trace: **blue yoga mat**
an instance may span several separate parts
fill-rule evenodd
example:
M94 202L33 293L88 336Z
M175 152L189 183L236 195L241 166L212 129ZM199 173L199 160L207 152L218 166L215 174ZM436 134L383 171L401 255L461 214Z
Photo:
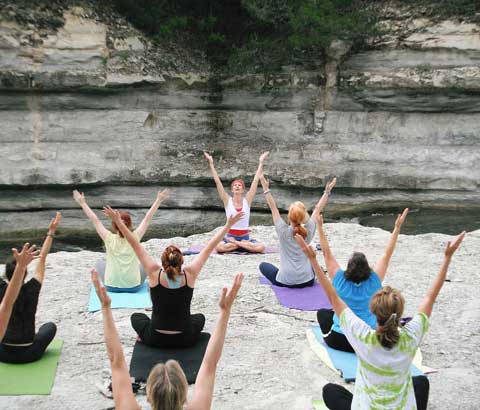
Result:
M111 309L120 308L143 309L152 307L148 284L145 281L141 288L136 293L121 293L107 292L111 299ZM88 310L90 312L101 310L101 305L94 288L92 284L90 295Z
M326 350L331 361L336 369L340 371L343 379L347 382L351 382L355 381L357 369L357 358L356 354L337 350L330 347L324 342L321 331L319 326L313 326L312 329L318 343ZM411 371L412 376L423 375L423 372L412 364Z

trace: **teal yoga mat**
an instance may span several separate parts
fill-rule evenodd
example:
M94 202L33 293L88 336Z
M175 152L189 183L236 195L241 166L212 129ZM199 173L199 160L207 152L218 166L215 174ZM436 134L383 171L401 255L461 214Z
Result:
M313 326L312 330L315 336L315 342L318 343L317 348L324 350L328 356L328 358L319 356L329 367L333 367L339 371L343 379L347 382L351 382L355 381L357 369L357 356L353 353L340 351L329 347L324 341L319 326ZM411 372L412 376L416 376L425 374L415 365L411 365Z
M41 359L33 363L21 364L12 364L0 363L0 395L50 395L54 382L58 363L63 343L61 339L54 339L51 343Z
M111 309L120 308L143 309L152 307L148 284L146 281L136 293L124 293L108 292L112 302ZM94 288L92 284L90 295L88 310L90 312L94 312L101 309L101 305Z

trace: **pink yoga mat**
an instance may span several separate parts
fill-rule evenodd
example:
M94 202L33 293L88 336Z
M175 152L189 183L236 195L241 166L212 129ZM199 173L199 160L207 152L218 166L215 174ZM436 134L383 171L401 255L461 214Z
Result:
M315 311L324 308L331 309L332 307L322 287L316 282L312 286L298 289L294 288L281 287L273 285L271 283L268 279L263 276L260 276L260 283L270 285L274 292L280 304L285 307L293 309L308 311Z

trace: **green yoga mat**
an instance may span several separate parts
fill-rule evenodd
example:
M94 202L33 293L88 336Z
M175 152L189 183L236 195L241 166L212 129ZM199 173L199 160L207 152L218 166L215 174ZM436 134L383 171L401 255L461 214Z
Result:
M328 408L325 404L323 400L313 400L312 406L313 404L313 410L328 410Z
M40 360L32 363L22 364L12 364L0 363L0 395L49 395L53 386L55 378L57 366L61 351L63 341L59 339L53 340Z

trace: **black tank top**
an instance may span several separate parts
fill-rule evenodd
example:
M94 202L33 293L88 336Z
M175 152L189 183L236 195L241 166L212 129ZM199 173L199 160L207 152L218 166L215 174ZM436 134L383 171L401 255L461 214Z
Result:
M152 316L151 325L153 329L176 331L188 331L191 325L190 318L190 306L193 294L193 288L189 287L187 283L187 277L184 271L182 272L185 277L185 285L179 288L172 289L163 286L160 282L160 278L162 270L160 270L158 277L158 282L157 286L150 288L150 293L152 301Z

